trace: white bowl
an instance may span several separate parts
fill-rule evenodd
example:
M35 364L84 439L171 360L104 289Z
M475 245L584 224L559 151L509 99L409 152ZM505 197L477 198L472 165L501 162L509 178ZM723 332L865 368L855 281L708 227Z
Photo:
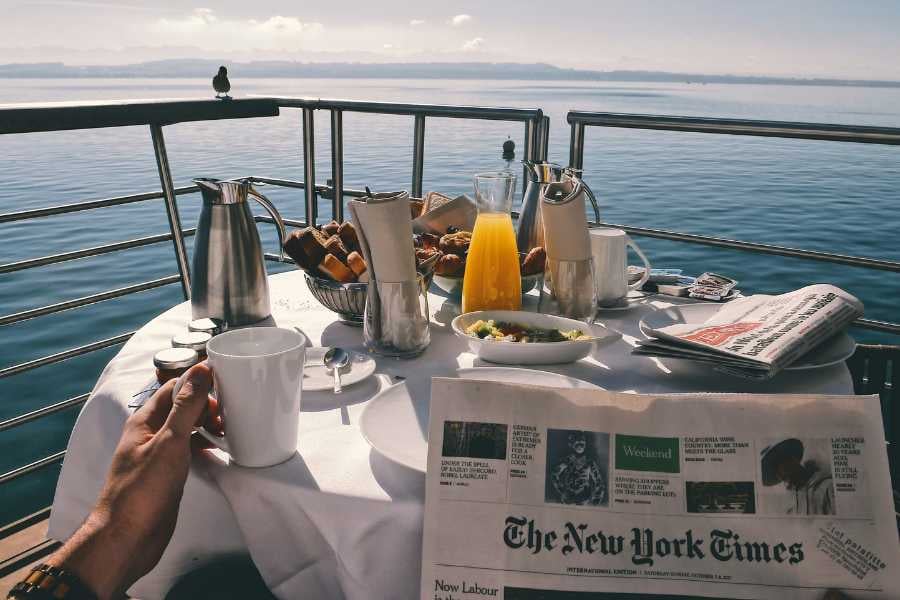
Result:
M491 320L509 322L529 327L565 330L577 329L588 335L597 336L596 331L584 322L546 314L518 311L477 311L460 315L453 319L451 326L456 335L468 341L470 350L483 360L496 363L529 365L536 364L554 364L574 362L588 355L594 346L595 340L526 343L489 339L482 339L468 335L465 330L479 320Z

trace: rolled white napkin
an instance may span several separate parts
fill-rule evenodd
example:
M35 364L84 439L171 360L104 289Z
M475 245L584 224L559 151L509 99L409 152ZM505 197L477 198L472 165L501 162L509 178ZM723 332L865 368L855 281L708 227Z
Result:
M577 261L591 259L590 241L585 206L585 196L583 184L575 179L548 184L541 200L541 206L546 254L549 260L558 260Z
M405 191L369 195L362 201L351 201L348 207L359 238L361 248L368 265L369 281L364 328L365 345L377 352L393 355L411 355L425 350L430 340L427 309L420 304L420 291L416 272L412 225L410 216L408 195Z
M415 256L414 252L412 224L409 208L409 197L406 191L375 194L362 201L349 201L348 208L365 254L371 279L389 283L400 283L416 280Z

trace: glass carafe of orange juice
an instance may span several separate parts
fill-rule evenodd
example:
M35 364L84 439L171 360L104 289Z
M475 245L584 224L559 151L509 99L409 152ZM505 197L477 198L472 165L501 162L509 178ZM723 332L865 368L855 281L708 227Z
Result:
M518 251L511 216L511 209L516 177L509 171L479 174L475 176L475 191L478 213L467 258L463 284L462 303L463 313L483 310L521 310L521 280Z

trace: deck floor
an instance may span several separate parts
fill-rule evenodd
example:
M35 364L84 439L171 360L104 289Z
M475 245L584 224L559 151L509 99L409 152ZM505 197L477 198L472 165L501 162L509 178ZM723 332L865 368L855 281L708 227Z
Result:
M25 559L29 550L41 545L47 541L48 520L45 519L15 533L4 539L0 540L0 558L5 566L6 561L19 557ZM34 565L38 564L46 557L47 553L40 553L36 557L25 562L15 570L0 578L0 597L4 597L11 587L23 579Z

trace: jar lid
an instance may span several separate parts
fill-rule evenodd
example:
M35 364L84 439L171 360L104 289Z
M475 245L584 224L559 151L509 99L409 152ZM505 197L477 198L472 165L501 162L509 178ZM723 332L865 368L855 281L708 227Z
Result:
M190 348L198 352L205 352L207 342L212 338L211 334L203 332L191 331L180 333L173 337L171 343L173 347L180 348Z
M203 332L208 333L212 336L218 335L226 329L224 321L213 318L200 318L190 322L188 326L188 330L194 332Z
M154 355L153 361L155 366L160 369L169 370L188 368L199 362L199 354L194 350L189 348L179 347L174 347L161 350Z

